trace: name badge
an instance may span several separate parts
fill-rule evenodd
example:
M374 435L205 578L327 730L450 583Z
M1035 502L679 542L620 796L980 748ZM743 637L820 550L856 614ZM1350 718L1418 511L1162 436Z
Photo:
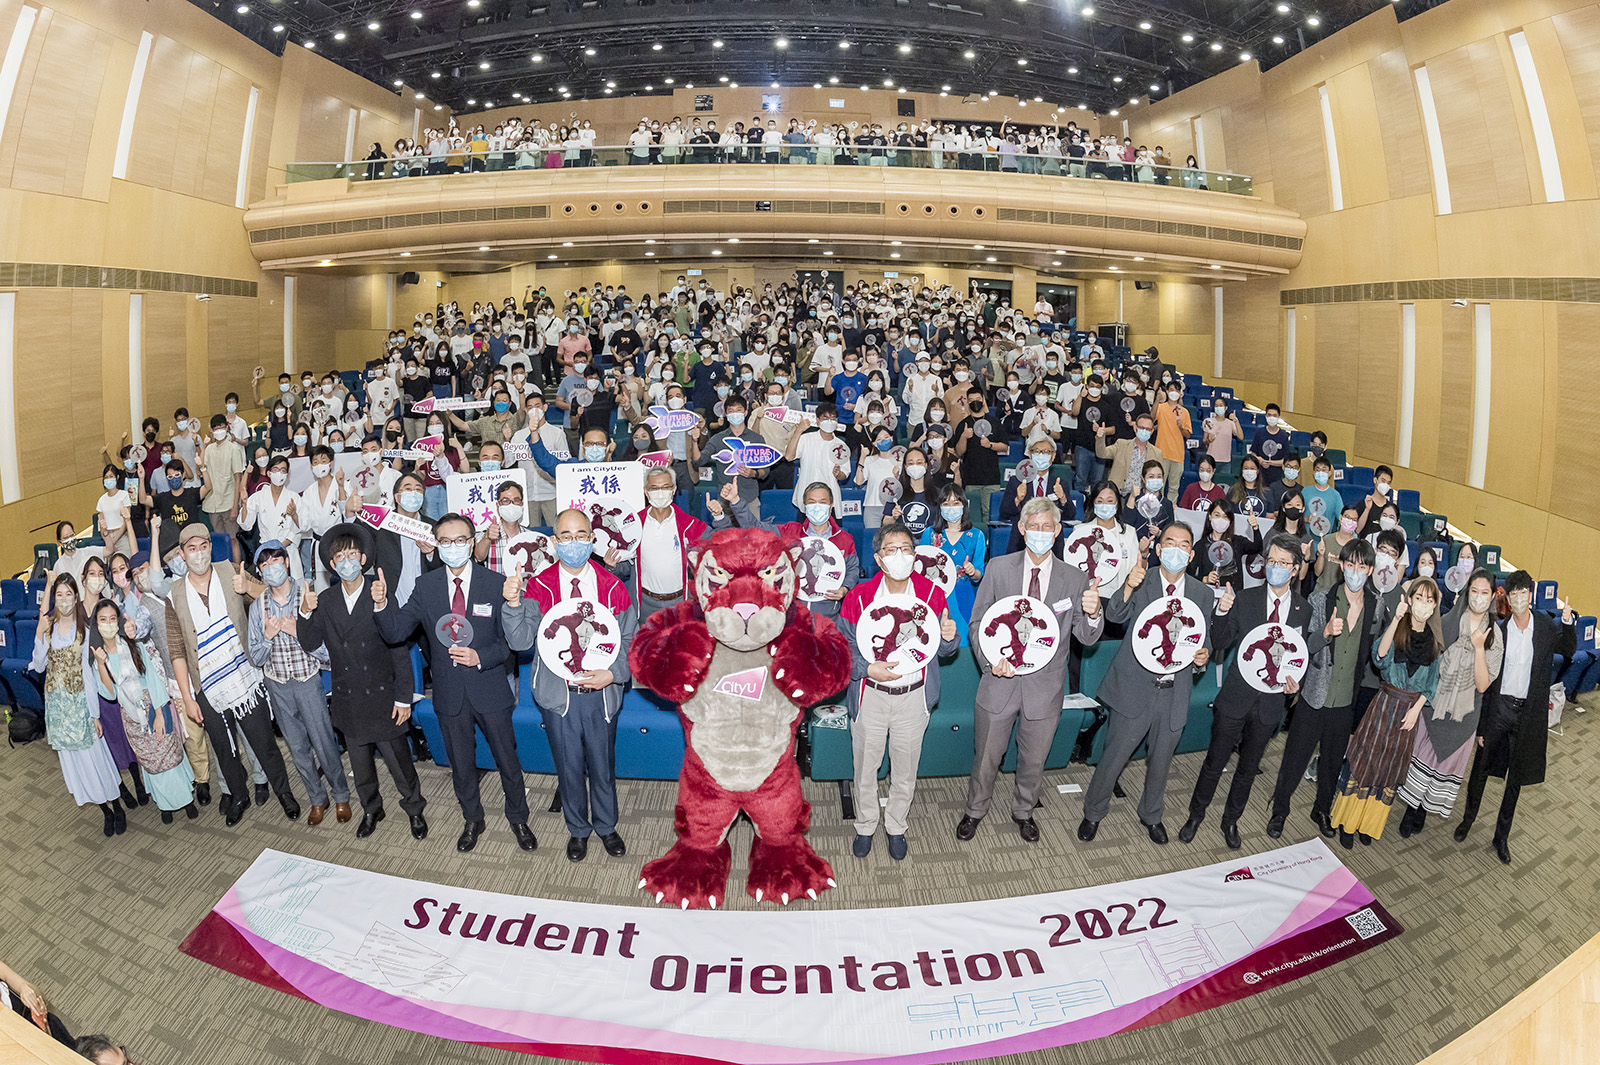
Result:
M1072 604L1069 598L1064 598L1051 605L1051 609L1055 612L1059 614L1071 609Z
M473 616L488 617L492 615L493 608L492 604L474 604L472 608Z

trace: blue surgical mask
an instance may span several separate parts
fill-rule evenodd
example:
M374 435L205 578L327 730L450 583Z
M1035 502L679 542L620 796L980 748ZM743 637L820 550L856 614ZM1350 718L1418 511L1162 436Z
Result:
M446 566L453 568L464 566L470 557L471 549L470 545L462 544L447 544L438 546L439 556Z
M1268 585L1272 587L1282 587L1288 583L1292 575L1291 567L1283 565L1269 563L1265 569L1265 578Z
M1047 453L1036 453L1031 456L1031 461L1036 470L1041 471L1047 470L1051 464L1052 455Z
M604 461L606 454L606 447L603 445L586 445L584 449L585 460L592 463Z
M484 472L492 472L502 470L502 464L500 460L489 460L485 459L480 461L480 470Z
M1325 486L1329 483L1330 476L1328 471L1323 470L1314 472L1314 480L1318 486Z
M807 503L805 507L805 513L808 521L815 525L821 525L827 522L831 509L831 503Z
M334 570L342 581L353 582L359 577L362 571L362 566L359 559L351 558L346 558L334 562Z
M167 567L174 578L185 576L188 571L187 564L181 554L172 557L167 563Z
M1117 505L1114 503L1096 503L1093 508L1096 518L1103 520L1111 520L1117 515Z
M509 402L498 401L493 404L493 408L496 413L506 413L510 408Z
M951 504L947 505L942 505L940 512L943 519L947 522L957 522L962 518L966 511L966 507L961 504Z
M881 438L876 443L877 450L881 452L888 452L894 445L894 441L889 438Z
M1189 563L1189 553L1181 547L1172 546L1163 548L1160 553L1161 566L1169 572L1174 573L1182 572Z
M564 542L558 541L555 546L559 560L569 568L576 569L586 564L589 560L593 551L593 543L588 541L580 541Z
M424 503L424 494L420 491L408 490L400 493L398 497L401 509L409 513L415 513L421 510Z
M117 481L115 477L107 477L103 479L103 484L106 490L109 491L116 489Z
M727 420L731 426L742 426L746 420L746 415L741 410L727 413Z
M1145 429L1136 429L1136 437L1141 442L1148 442L1152 435L1151 430Z
M335 454L341 454L344 450L344 441L333 441L328 444L330 450Z
M1154 493L1158 493L1162 490L1164 483L1162 478L1153 477L1144 479L1144 486L1147 492Z
M280 563L265 565L261 571L262 578L267 585L274 588L281 586L288 578L288 571L286 565Z
M1346 568L1343 577L1345 585L1350 592L1360 591L1366 585L1367 575L1353 568Z
M1055 535L1047 531L1031 530L1024 533L1025 542L1028 550L1036 555L1043 555L1049 553L1054 545Z

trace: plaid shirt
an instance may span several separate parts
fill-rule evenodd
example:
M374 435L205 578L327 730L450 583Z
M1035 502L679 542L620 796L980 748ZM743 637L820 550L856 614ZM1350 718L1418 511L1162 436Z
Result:
M291 580L288 602L279 604L270 589L251 604L249 621L248 654L250 661L262 669L268 679L281 683L307 680L317 676L328 664L326 647L319 647L315 654L308 654L301 646L297 637L281 631L269 641L265 638L264 621L267 615L285 620L296 618L302 581Z

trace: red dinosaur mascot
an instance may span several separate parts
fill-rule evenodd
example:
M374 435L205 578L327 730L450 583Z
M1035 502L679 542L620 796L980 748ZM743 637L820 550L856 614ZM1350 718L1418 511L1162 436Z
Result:
M799 546L763 530L727 529L687 548L694 577L694 599L653 615L637 634L628 658L634 681L679 704L687 744L674 820L678 839L667 854L644 865L640 887L661 902L686 908L715 907L725 899L732 852L725 836L740 811L747 813L756 828L745 891L759 902L811 898L835 884L830 866L805 840L810 816L794 754L795 732L805 708L844 689L851 672L850 646L829 619L813 615L796 597Z

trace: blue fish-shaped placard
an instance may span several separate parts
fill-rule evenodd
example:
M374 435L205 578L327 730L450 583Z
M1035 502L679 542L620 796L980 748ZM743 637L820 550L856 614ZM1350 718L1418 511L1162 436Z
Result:
M724 439L724 448L711 457L731 469L737 466L753 470L772 466L782 460L783 455L778 449L762 444L748 444L740 438L729 437Z
M644 420L658 438L668 433L686 431L695 427L700 421L700 417L696 412L687 409L673 410L665 406L656 405L649 408L652 416Z

